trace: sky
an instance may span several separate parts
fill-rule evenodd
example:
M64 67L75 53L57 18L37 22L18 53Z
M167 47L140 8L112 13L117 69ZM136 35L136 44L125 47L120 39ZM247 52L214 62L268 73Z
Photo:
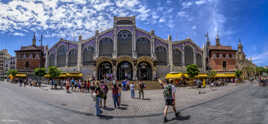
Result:
M103 31L113 27L113 16L136 16L136 25L140 28L149 31L154 30L156 35L164 39L171 35L173 41L182 40L190 38L198 45L202 47L206 40L204 35L208 32L211 43L215 45L215 35L219 34L221 44L231 46L236 50L240 38L247 58L252 59L254 63L260 66L268 66L268 0L43 0L16 0L12 1L6 0L0 0L0 49L8 49L10 54L15 55L14 50L19 50L22 45L31 45L33 35L35 32L38 40L43 33L43 44L50 47L60 40L60 38L77 41L79 35L82 35L84 40L94 35L96 30Z

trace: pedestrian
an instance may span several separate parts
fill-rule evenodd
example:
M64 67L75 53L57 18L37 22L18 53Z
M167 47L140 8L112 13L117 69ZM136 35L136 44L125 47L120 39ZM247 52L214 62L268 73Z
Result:
M76 92L77 91L78 83L76 79L74 82L74 91Z
M90 85L91 93L92 95L95 90L96 86L96 82L94 81L93 80L91 87Z
M134 82L131 82L130 86L131 98L133 98L134 100L135 96L135 86Z
M24 81L24 87L26 87L28 80L28 79L27 77Z
M101 81L101 89L103 92L103 97L102 95L103 100L102 104L103 102L103 107L105 108L106 107L106 103L108 91L108 87L106 83L103 82L105 81Z
M118 98L119 98L118 95L119 90L116 84L113 84L112 91L112 95L114 103L114 108L117 109L115 108L120 107L119 101Z
M167 83L167 84L164 89L163 93L165 101L164 116L164 122L167 122L167 117L168 107L171 106L172 106L174 113L175 111L175 116L178 117L178 113L176 112L175 103L176 98L175 100L176 87L173 84L173 80L169 80Z
M78 92L81 92L82 87L81 80L78 80L78 85L77 83L78 87Z
M141 81L139 81L139 99L142 99L140 98L144 99L144 90L145 86L143 82Z
M69 90L70 86L70 80L68 78L66 81L66 92L69 93L71 92Z
M73 92L74 88L74 84L75 82L73 78L71 81L71 89Z
M87 87L88 94L90 91L90 86L91 88L90 84L90 80L88 80L86 86L87 84L86 88Z
M122 91L122 85L120 84L118 84L118 101L119 107L121 105L121 101Z
M96 83L96 87L95 91L96 97L96 106L95 104L96 110L96 116L100 116L102 112L100 108L100 104L102 92L100 87L99 83Z
M22 87L22 84L23 82L21 78L19 81L19 86Z

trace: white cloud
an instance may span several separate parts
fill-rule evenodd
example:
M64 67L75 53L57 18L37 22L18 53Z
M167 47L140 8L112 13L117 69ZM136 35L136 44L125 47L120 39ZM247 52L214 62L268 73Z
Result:
M201 5L206 3L208 1L206 0L199 0L195 1L195 4L197 5Z
M19 36L26 36L22 33L16 32L12 35Z
M263 64L268 62L268 52L266 51L257 55L252 56L249 58L252 58L253 62L257 64Z
M182 5L183 9L185 9L190 7L194 4L190 1L188 2L183 2Z
M195 25L193 26L192 27L193 30L197 29L197 26Z
M29 0L25 1L11 1L7 3L0 2L0 33L11 32L18 32L12 34L16 35L20 35L27 32L43 32L47 30L46 37L62 37L68 39L72 39L73 36L77 36L81 34L85 35L84 38L88 38L90 35L88 34L94 34L96 29L102 31L106 29L111 28L113 23L113 16L134 16L135 14L137 20L148 22L152 21L157 22L161 22L165 19L160 19L160 15L156 13L152 15L153 11L147 6L139 0L119 0L115 1L105 0L88 0L90 1L82 0L54 0L38 1ZM70 35L71 31L75 34Z

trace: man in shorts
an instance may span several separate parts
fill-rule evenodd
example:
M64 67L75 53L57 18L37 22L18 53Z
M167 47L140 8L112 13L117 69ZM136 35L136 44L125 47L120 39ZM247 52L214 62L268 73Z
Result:
M175 99L176 87L172 84L173 82L173 80L169 80L167 83L167 85L165 86L163 94L165 99L165 103L164 114L164 122L167 122L167 117L168 107L171 106L172 106L174 113L175 111L175 115L177 118L178 114L176 111L175 103Z

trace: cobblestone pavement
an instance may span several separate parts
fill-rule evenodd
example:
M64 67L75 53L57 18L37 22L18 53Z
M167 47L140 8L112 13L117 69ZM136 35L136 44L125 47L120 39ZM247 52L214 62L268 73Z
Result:
M151 98L148 100L129 99L129 92L124 92L123 100L123 104L126 104L125 109L113 110L104 110L104 115L101 119L94 116L95 111L93 102L88 94L77 93L67 94L63 91L59 91L35 88L22 88L17 85L0 82L0 123L7 124L11 123L16 124L68 124L79 123L83 124L90 123L105 123L116 124L130 123L128 124L141 123L147 124L156 123L162 123L162 113L163 105L162 90L145 91L146 98ZM181 116L177 118L172 118L173 114L169 114L169 119L171 119L168 123L196 123L200 124L209 123L225 124L223 123L248 124L263 123L267 122L268 112L267 104L268 92L267 88L258 87L249 83L245 83L237 86L229 85L223 88L208 89L202 89L202 91L207 93L198 95L198 90L189 88L177 88L177 109L181 112ZM112 106L110 102L108 106Z

